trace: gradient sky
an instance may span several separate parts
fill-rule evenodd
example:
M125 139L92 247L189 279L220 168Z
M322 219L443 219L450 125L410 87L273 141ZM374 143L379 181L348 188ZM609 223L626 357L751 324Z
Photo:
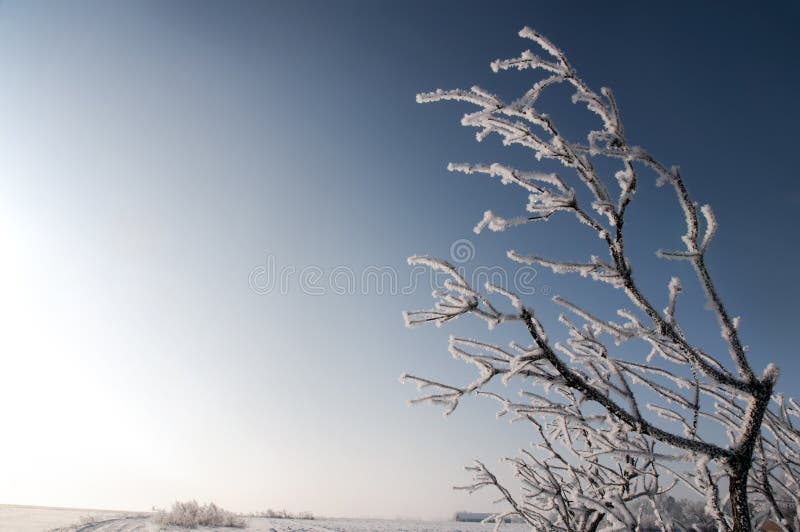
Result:
M778 388L796 396L797 262L799 71L796 3L670 3L484 2L17 2L0 3L0 288L0 503L138 509L194 498L243 512L279 508L322 515L445 518L458 509L488 510L488 498L449 490L469 478L461 468L476 457L490 463L526 444L526 430L494 418L495 405L472 399L446 421L434 407L406 407L415 390L396 379L405 371L467 383L473 372L446 354L447 332L484 335L482 325L465 321L448 330L403 328L401 310L428 305L429 287L402 296L356 285L368 294L304 293L298 275L266 295L250 288L251 275L273 258L277 269L318 267L327 277L336 268L394 267L402 287L410 276L405 257L424 253L447 257L453 241L468 237L477 249L473 265L506 264L505 248L580 259L575 226L557 222L504 234L471 234L485 208L514 215L525 199L488 180L447 173L447 161L513 161L535 168L530 154L503 148L495 137L479 145L458 121L466 106L415 104L416 91L478 85L511 98L532 82L529 73L492 74L487 63L530 47L515 34L524 25L534 26L562 47L588 82L614 88L630 138L669 164L679 164L697 201L712 203L721 226L708 260L732 312L740 315L756 369L776 360L784 372ZM664 299L671 267L653 258L654 249L676 247L682 223L670 193L646 181L639 194L630 231L643 284ZM540 270L532 300L547 322L557 312L543 292L590 295L603 308L602 290ZM689 289L692 323L712 323L696 290ZM576 112L566 100L553 99L552 115L568 120ZM717 331L696 325L698 342L713 342Z

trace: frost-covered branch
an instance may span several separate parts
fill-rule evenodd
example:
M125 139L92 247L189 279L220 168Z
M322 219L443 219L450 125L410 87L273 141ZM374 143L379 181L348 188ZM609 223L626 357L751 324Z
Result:
M527 451L510 460L524 489L520 499L507 490L483 464L477 464L475 488L493 486L516 513L535 528L554 530L631 529L638 518L632 501L639 499L651 505L663 530L668 526L655 501L675 484L663 484L663 477L688 486L706 499L706 512L721 530L743 531L772 518L787 530L800 530L797 521L800 437L791 420L799 414L795 403L772 395L779 372L771 364L760 377L754 372L739 334L738 320L730 317L704 259L719 225L709 205L696 206L677 167L668 167L626 138L617 101L610 89L591 90L555 44L528 27L519 35L536 43L543 56L527 50L516 58L492 62L494 72L512 69L542 74L522 96L509 102L477 86L467 90L438 90L417 95L418 102L459 101L478 107L462 117L462 125L476 128L478 142L497 134L505 145L519 145L533 150L536 159L559 162L566 174L514 168L504 164L450 163L449 170L470 174L484 174L521 189L528 198L523 212L508 217L487 209L473 230L504 231L568 214L600 239L607 255L565 261L511 250L507 256L515 262L543 266L559 274L577 274L621 291L628 301L612 320L587 307L556 296L553 300L568 311L559 318L569 333L566 342L551 341L534 312L518 295L498 286L473 287L447 262L427 257L411 257L409 263L426 265L448 276L443 290L434 291L434 307L405 314L408 326L432 322L439 326L466 314L481 318L490 327L521 322L531 344L524 347L512 342L508 349L480 340L450 337L450 353L478 368L478 379L461 387L406 375L428 393L413 401L443 403L450 414L467 394L481 394L499 400L515 420L531 422L537 437L536 452ZM657 252L661 258L690 261L731 356L721 357L702 350L680 324L682 282L674 276L667 285L668 306L657 307L635 279L625 240L626 212L633 201L642 170L655 172L658 185L670 184L685 220L684 249ZM577 142L564 136L551 117L537 108L542 94L558 84L573 90L572 100L600 120L598 126ZM513 380L521 386L522 401L513 401L492 390ZM601 175L595 162L599 157L620 165L611 176Z

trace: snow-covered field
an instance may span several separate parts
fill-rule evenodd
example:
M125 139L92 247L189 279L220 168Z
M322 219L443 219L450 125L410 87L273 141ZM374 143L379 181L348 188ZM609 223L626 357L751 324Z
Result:
M418 521L380 520L340 519L305 521L297 520L269 519L251 519L248 530L268 532L273 530L277 532L326 532L331 531L344 532L481 532L493 530L493 525L483 525L479 523L440 522ZM519 532L529 529L519 524L507 524L501 529L511 532Z
M144 532L161 530L148 516L113 511L69 509L23 506L0 505L0 532L42 532L46 531L83 532L95 531L102 532ZM257 518L249 518L247 529L219 528L199 528L194 530L215 530L265 532L486 532L493 530L493 526L474 523L386 520L356 519L328 519L304 520ZM521 524L507 524L501 529L510 532L521 532L528 529ZM168 530L183 530L176 527Z
M107 520L116 520L127 515L135 515L130 513L102 510L57 508L30 506L6 505L0 505L0 532L38 532L62 529L67 530L74 530L81 529L76 526L68 527L91 521L97 524ZM80 530L101 530L98 528L83 528ZM128 530L124 528L113 528L108 530Z

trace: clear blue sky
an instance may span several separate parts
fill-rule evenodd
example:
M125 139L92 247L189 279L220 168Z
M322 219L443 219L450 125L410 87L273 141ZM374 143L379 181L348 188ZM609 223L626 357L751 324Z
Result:
M779 388L796 396L797 251L799 75L796 4L589 2L198 2L4 2L0 6L0 405L2 419L0 503L144 509L182 499L212 500L233 510L256 511L272 507L329 515L444 518L457 509L488 509L487 498L449 491L469 477L460 468L478 457L490 463L525 444L526 430L494 419L494 405L472 400L446 422L434 407L406 408L415 391L396 380L405 371L466 382L473 374L446 353L447 331L403 328L401 310L426 306L430 290L423 286L413 294L337 294L323 281L339 266L360 274L369 265L396 268L401 286L408 277L408 254L448 255L452 242L469 237L477 252L470 265L504 263L505 248L580 259L574 225L555 223L501 235L470 232L486 208L513 215L525 200L492 182L446 173L447 161L535 161L490 139L480 145L458 121L465 107L414 104L416 91L481 85L510 99L531 83L530 73L491 74L488 61L517 54L530 45L515 35L524 24L535 27L562 47L588 82L614 88L631 142L645 146L667 164L679 164L697 201L712 203L721 226L708 260L722 292L737 315L757 369L774 360L784 369ZM670 193L644 183L631 214L642 283L662 295L672 267L652 258L656 248L677 246L682 224ZM295 274L285 292L256 293L248 282L270 256L278 268L320 268L325 295L305 294ZM590 294L602 310L606 300L584 280L559 278L540 270L532 300L547 321L556 314L541 288L564 294ZM717 335L696 291L689 291L698 342L713 342ZM568 120L575 110L554 100L551 115ZM453 330L483 335L479 324L463 322Z

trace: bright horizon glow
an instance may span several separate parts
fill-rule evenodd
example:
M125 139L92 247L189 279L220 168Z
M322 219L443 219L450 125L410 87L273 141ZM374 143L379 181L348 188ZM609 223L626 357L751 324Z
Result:
M619 7L619 12L541 4L502 3L487 20L479 3L385 5L343 2L69 4L8 2L0 10L0 279L0 403L4 435L0 444L0 503L140 510L191 498L245 513L278 508L324 516L448 519L457 510L490 511L492 496L451 491L469 478L462 468L476 457L489 463L527 444L528 431L494 418L495 406L475 399L445 421L436 409L405 407L414 390L396 381L404 371L471 380L472 369L451 360L446 350L447 330L404 330L400 310L427 306L429 289L406 295L306 295L293 285L288 294L258 295L248 285L249 274L272 254L282 268L390 267L407 276L406 257L419 252L447 256L452 242L465 237L476 245L476 264L502 263L509 239L470 232L485 208L512 213L509 193L494 183L450 175L443 169L450 160L502 160L510 154L494 138L476 146L472 132L458 126L463 106L416 106L416 91L479 85L513 95L531 79L520 73L491 74L487 63L529 47L515 35L524 24L534 26L567 50L576 66L592 83L614 87L631 136L667 161L679 163L697 199L711 202L722 226L710 257L728 303L740 313L759 368L773 360L784 369L778 388L798 396L792 334L800 290L793 280L797 218L800 195L793 152L798 108L789 101L800 87L796 58L795 7L775 7L755 22L750 6L719 15L712 7ZM533 233L513 233L520 246L542 245L567 257L570 233L557 224ZM642 187L638 216L673 213L650 182ZM750 199L742 183L756 173L780 193ZM724 111L734 104L754 107L752 125L730 124ZM536 282L557 292L585 289L540 271ZM679 238L679 218L653 228L656 239ZM659 291L663 269L646 279ZM744 211L769 225L749 227ZM741 249L753 250L758 262L741 257Z

